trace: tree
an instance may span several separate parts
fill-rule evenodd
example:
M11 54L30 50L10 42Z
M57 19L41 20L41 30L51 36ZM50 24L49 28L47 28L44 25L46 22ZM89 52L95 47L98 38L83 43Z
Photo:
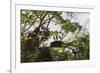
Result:
M51 11L35 10L28 10L24 9L20 11L21 19L21 50L22 62L33 61L44 61L42 60L48 61L52 60L49 48L50 46L49 47L45 46L41 46L39 45L49 39L49 37L51 37L52 36L54 40L51 44L56 41L57 44L58 39L60 39L59 42L60 45L60 41L62 43L67 43L65 44L68 45L70 44L73 45L75 44L71 44L75 41L76 38L77 40L77 35L78 35L82 28L82 26L78 24L80 23L73 22L69 19L64 19L62 15L64 13L60 11ZM75 35L76 37L73 41L69 42L62 42L63 39L67 36L69 32L75 33L75 31L76 31L78 30L77 34ZM60 25L61 29L61 31L53 31L49 29L51 28L49 28L51 24L51 22L54 22L54 25ZM66 15L72 18L74 14L73 12L66 12ZM31 59L33 58L34 60ZM44 54L45 53L47 54Z

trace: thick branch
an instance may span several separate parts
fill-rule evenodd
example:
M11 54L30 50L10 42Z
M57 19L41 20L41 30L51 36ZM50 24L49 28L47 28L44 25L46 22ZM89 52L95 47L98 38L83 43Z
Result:
M50 19L50 16L48 14L49 20L49 21L47 25L47 29L51 21L54 17L54 14Z

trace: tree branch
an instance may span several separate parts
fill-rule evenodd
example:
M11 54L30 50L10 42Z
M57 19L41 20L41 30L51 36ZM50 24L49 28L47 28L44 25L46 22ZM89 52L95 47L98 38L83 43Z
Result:
M29 30L33 25L36 21L35 20L34 23L33 21L31 25L30 23L30 25L27 29L23 31L23 33ZM38 18L34 19L36 20Z
M49 21L47 25L47 29L51 21L54 17L54 14L50 19L50 16L48 14L49 20Z

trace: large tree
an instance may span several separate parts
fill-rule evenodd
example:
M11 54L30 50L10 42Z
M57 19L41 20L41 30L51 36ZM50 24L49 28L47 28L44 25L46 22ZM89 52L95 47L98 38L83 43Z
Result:
M50 36L52 36L54 40L56 40L60 39L61 42L68 34L70 32L74 34L75 32L75 39L70 42L67 42L67 44L72 43L73 43L73 42L77 37L77 36L81 30L82 28L81 24L80 26L79 23L73 22L69 19L64 19L62 15L64 13L61 11L51 11L35 10L27 10L25 9L24 11L24 9L20 11L21 19L21 43L22 55L23 61L25 61L29 60L30 57L29 56L33 57L33 55L29 55L33 53L37 53L34 57L36 58L37 56L37 54L41 54L42 58L46 56L50 56L49 57L51 60L49 49L41 47L40 44L44 42L49 39ZM61 29L60 31L53 31L49 29L51 28L49 28L51 24L51 22L54 22L53 26L54 25L58 25L62 28ZM65 12L67 16L72 18L74 17L74 13L72 12ZM45 59L48 60L50 59ZM77 34L76 32L77 30Z

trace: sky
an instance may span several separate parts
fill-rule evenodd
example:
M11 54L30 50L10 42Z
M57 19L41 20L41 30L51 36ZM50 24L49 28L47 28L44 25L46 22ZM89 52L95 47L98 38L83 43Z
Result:
M60 16L62 16L64 20L69 19L72 21L70 22L75 22L80 23L78 24L85 28L85 30L87 30L89 32L90 19L89 21L90 17L90 14L89 13L85 13L81 12L82 13L78 12L73 12L73 17L72 18L65 13L67 12L62 12L62 15ZM55 19L54 19L50 22L49 26L49 30L52 31L59 31L57 32L61 31L61 26L58 24L55 25L55 21L54 23ZM62 41L66 41L70 39L71 42L75 37L76 32L77 34L77 30L73 35L70 31L68 34ZM43 42L46 43L44 42L48 43L49 46L50 44L50 43L54 41L53 37L51 35L50 37L47 41ZM35 25L33 25L29 31L33 30L34 29L39 25L37 24ZM58 40L59 40L59 39L58 38Z
M69 19L73 22L78 22L80 26L81 25L86 27L84 28L88 28L86 29L89 30L89 23L90 25L89 20L90 14L88 13L81 13L77 12L79 13L75 12L74 14L75 14L74 18L71 18L67 16L65 12L63 12L62 15L63 19ZM60 25L54 25L54 22L51 22L49 26L50 29L52 30L56 30L60 31L61 28Z
M66 19L64 20L69 19L73 22L78 22L80 26L81 25L83 27L89 32L89 31L90 19L89 21L90 17L90 14L88 13L81 13L77 12L79 13L75 12L74 14L74 18L71 18L67 16L65 12L63 12L62 15L63 19ZM61 27L58 23L58 25L55 25L55 23L51 21L50 26L49 24L49 29L53 31L61 31ZM66 41L64 40L68 41L70 39L71 42L75 37L75 34L78 32L76 31L77 32L73 34L70 32L68 34L62 41ZM48 43L49 46L51 44L49 43L54 41L53 37L51 37L45 42Z

